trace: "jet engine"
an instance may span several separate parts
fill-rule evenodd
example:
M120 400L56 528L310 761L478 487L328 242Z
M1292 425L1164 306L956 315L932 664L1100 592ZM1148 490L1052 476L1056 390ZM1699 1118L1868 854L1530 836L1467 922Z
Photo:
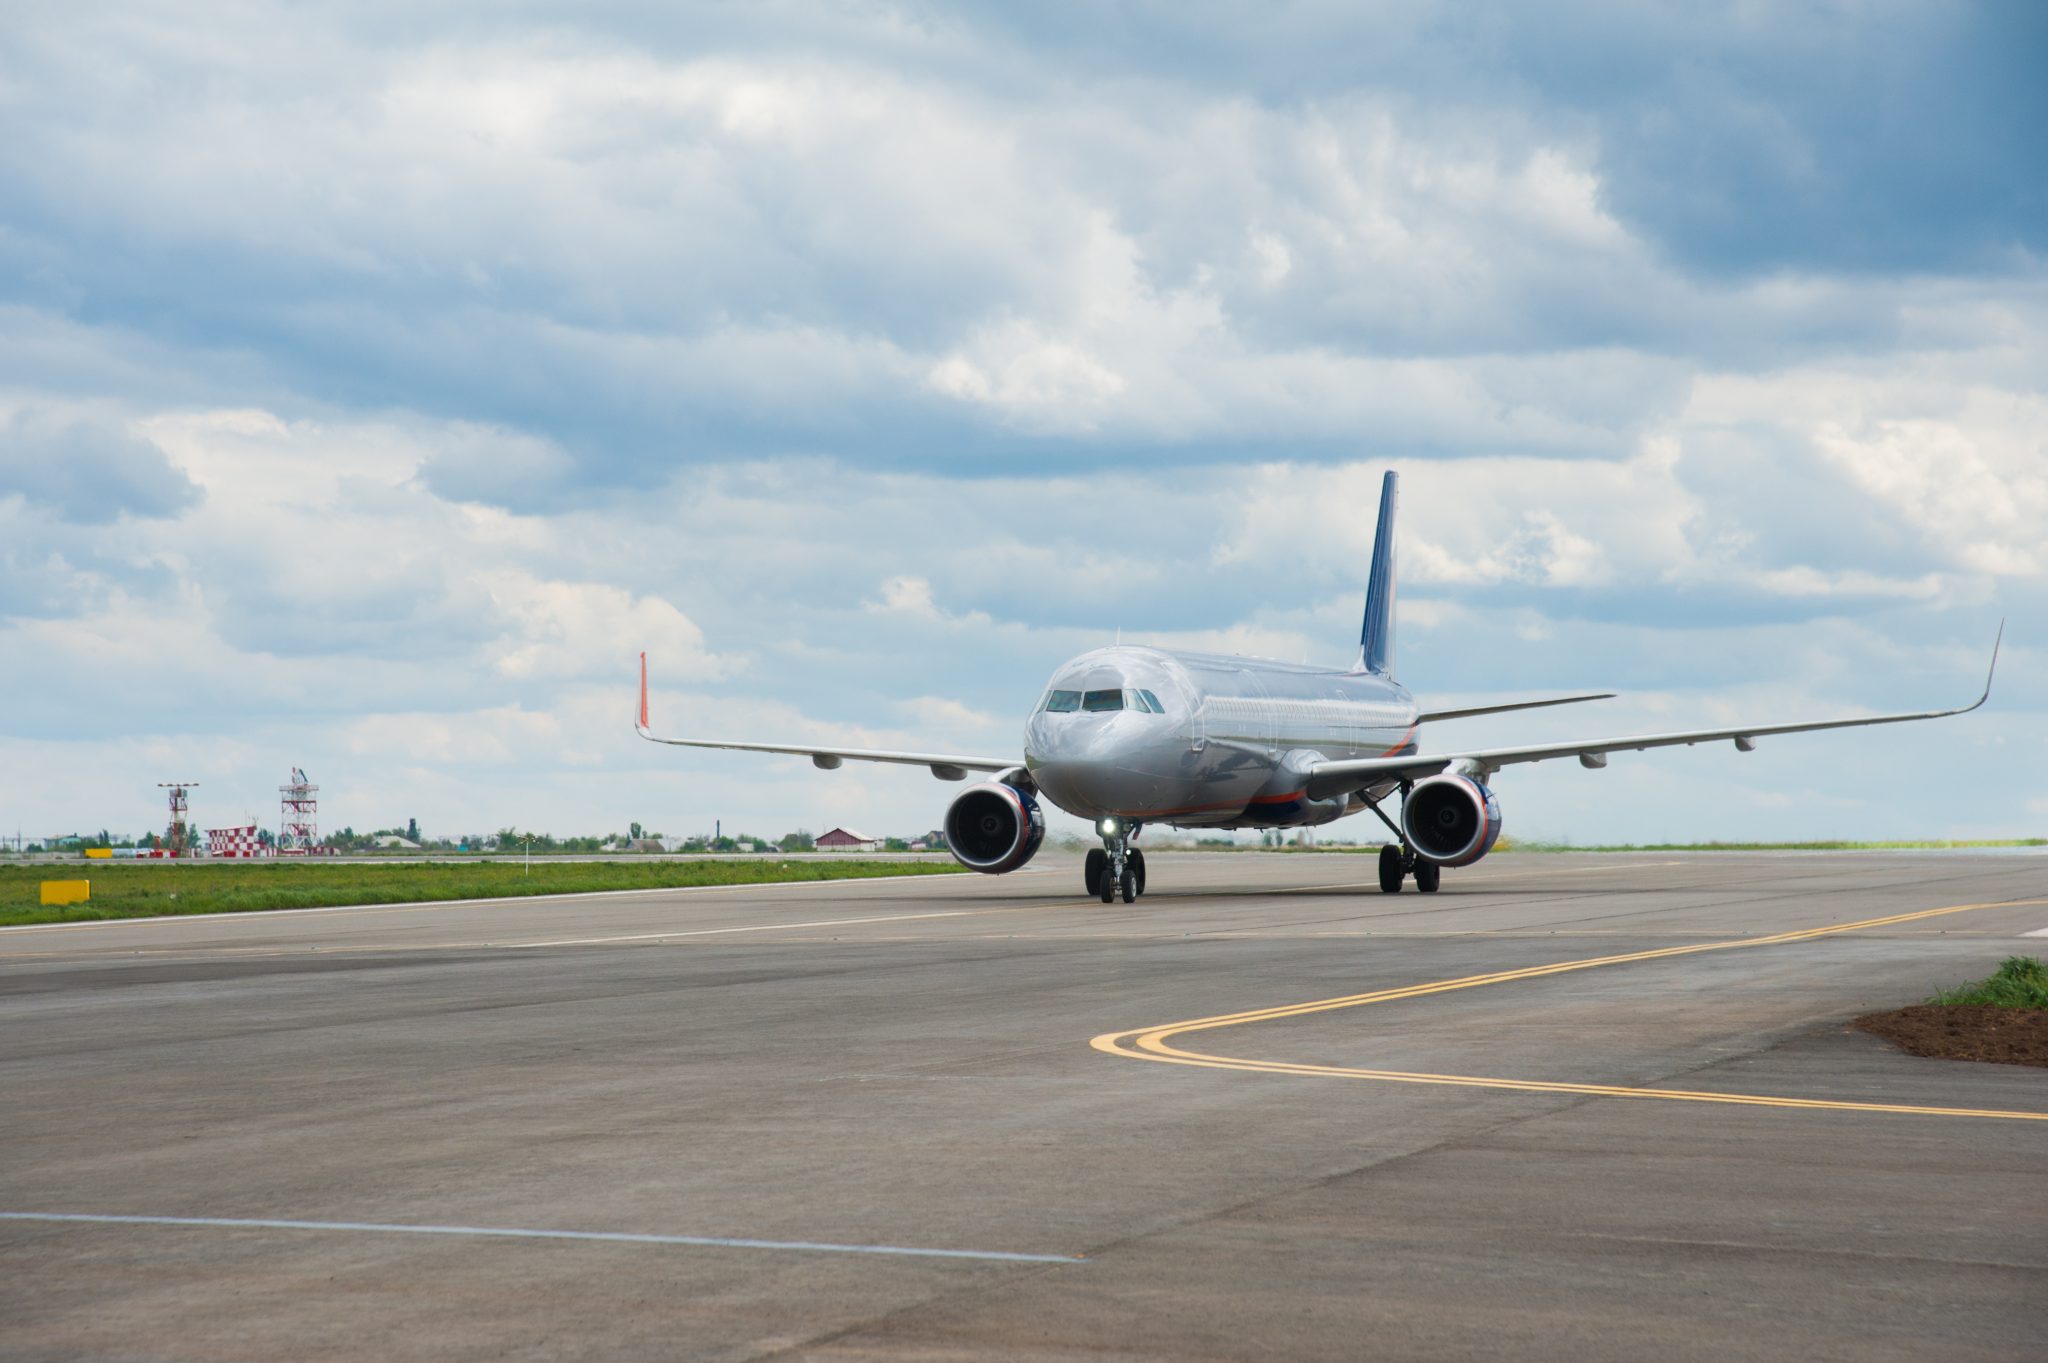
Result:
M987 874L1002 874L1018 869L1030 860L1044 840L1045 820L1036 798L1029 792L1003 782L991 781L969 787L954 800L943 819L943 827L952 856L968 869Z
M1459 867L1475 863L1496 844L1502 825L1500 809L1493 793L1483 784L1466 776L1440 775L1415 784L1402 809L1402 828L1417 856L1442 866Z

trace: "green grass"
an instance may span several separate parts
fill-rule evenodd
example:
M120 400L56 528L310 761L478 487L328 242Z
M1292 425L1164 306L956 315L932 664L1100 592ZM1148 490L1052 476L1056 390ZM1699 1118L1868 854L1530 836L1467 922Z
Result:
M0 926L156 916L558 894L562 893L810 881L953 873L963 869L952 863L791 858L762 860L646 862L536 862L529 873L519 861L374 865L305 862L109 864L105 862L0 866ZM45 907L38 904L42 880L88 879L92 897L87 904Z
M1503 839L1495 851L1552 852L1662 852L1835 851L1998 848L2048 846L2048 838L1949 840L1938 839L1874 841L1742 842L1725 842L1580 845L1562 842Z
M2018 1009L2048 1009L2048 965L2035 958L2014 956L2006 959L1995 974L1984 980L1937 992L1928 1002L1942 1006L1983 1006Z

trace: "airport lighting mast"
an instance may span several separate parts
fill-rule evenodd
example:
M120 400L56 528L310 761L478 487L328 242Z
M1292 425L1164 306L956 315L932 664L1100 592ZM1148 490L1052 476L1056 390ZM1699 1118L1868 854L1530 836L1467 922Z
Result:
M303 856L311 854L318 845L317 820L317 785L310 783L302 769L293 767L291 783L280 787L280 817L275 849L277 856Z
M196 841L189 826L188 816L189 802L188 791L198 786L199 782L164 782L157 785L169 792L168 799L170 821L166 836L166 850L173 856L190 856L196 849Z

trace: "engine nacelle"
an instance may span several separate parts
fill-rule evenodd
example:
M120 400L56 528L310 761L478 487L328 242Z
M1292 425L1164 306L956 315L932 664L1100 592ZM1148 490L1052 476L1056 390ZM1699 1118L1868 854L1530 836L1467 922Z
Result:
M1466 776L1440 775L1415 784L1402 809L1402 829L1417 856L1446 867L1462 867L1476 862L1495 846L1503 824L1497 800L1486 786Z
M952 856L968 869L987 874L1001 874L1016 870L1032 859L1044 839L1046 821L1034 795L1013 785L991 781L969 787L952 802L942 822Z

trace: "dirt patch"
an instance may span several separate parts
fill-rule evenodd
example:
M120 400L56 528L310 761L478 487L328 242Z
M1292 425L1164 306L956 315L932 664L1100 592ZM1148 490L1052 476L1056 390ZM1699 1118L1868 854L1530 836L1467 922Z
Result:
M1871 1014L1853 1020L1853 1027L1890 1040L1912 1055L2048 1067L2048 1010L1970 1005L1918 1005L1887 1012Z

